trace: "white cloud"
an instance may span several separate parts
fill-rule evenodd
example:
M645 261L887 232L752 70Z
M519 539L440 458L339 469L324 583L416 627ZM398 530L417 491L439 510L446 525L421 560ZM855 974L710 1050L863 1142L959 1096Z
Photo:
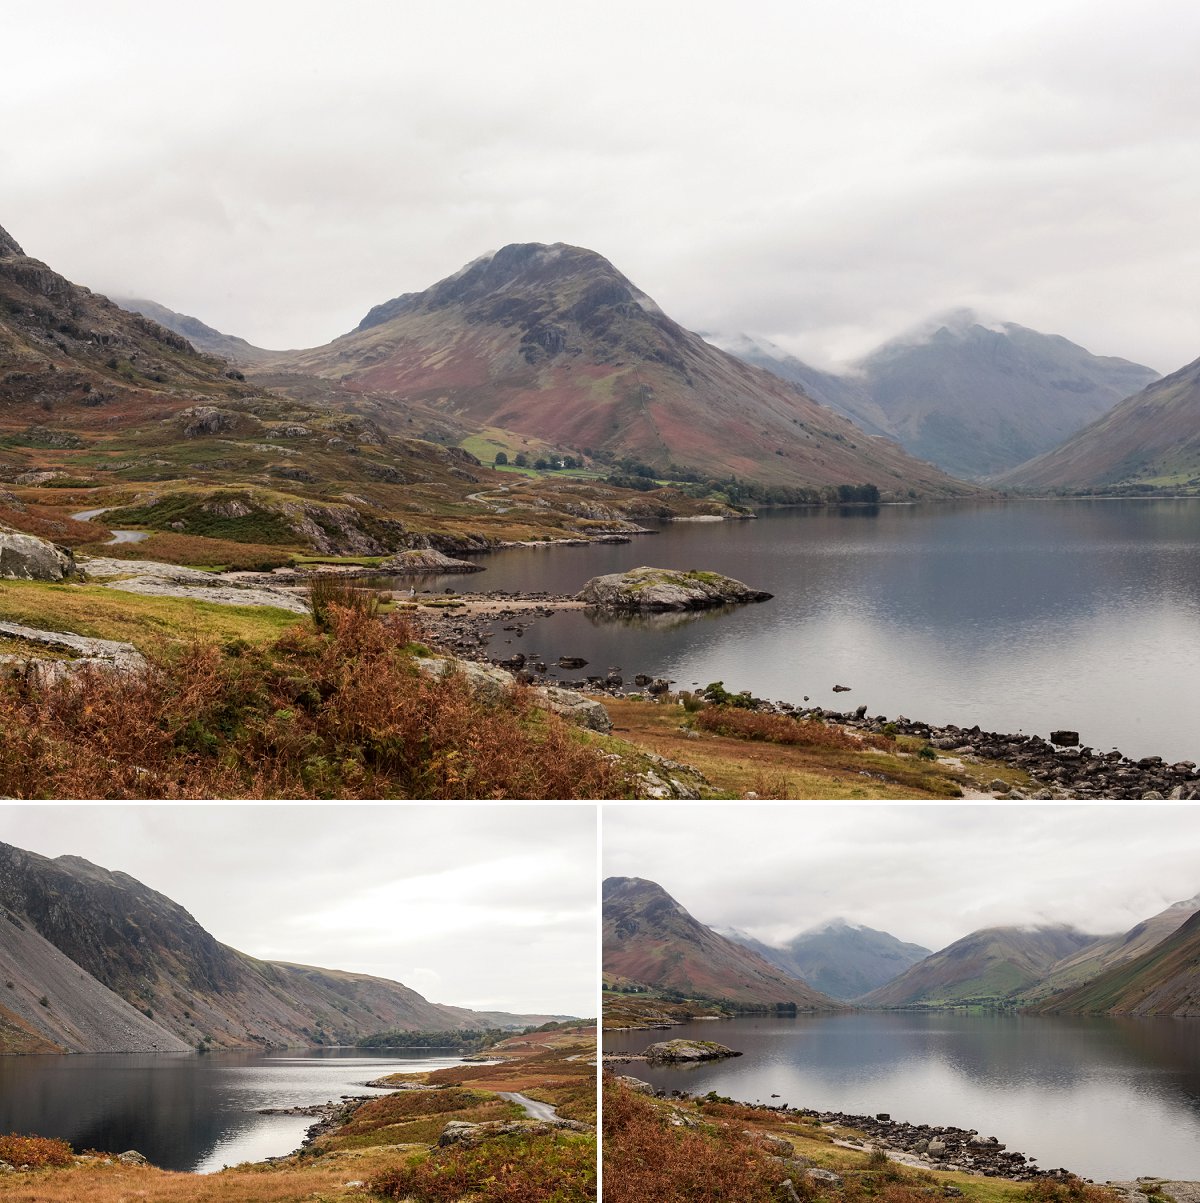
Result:
M644 877L658 882L703 923L746 930L768 941L780 941L835 915L938 950L979 927L1068 923L1095 934L1121 931L1200 890L1200 814L1195 807L1138 805L840 805L639 807L605 808L605 875Z
M218 940L256 956L373 974L404 982L437 1002L519 1011L593 1013L595 1005L595 817L587 806L444 805L198 806L13 806L0 808L0 840L45 855L78 854L108 869L124 871L185 907Z
M349 330L373 303L428 285L488 248L512 241L569 241L601 251L672 314L693 328L761 333L821 363L852 357L931 314L965 304L1169 371L1194 358L1199 249L1192 234L1200 187L1194 136L1200 90L1190 57L1200 18L1183 0L1159 0L1137 8L1072 0L968 6L932 0L903 4L758 1L737 11L715 2L567 8L540 0L397 5L368 0L338 6L211 3L196 12L134 0L104 5L70 1L6 13L7 59L0 89L6 198L0 221L27 249L82 284L148 296L266 346L313 345Z

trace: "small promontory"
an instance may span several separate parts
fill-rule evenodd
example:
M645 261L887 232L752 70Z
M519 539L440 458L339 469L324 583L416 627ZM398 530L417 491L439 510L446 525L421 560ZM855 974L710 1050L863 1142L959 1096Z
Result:
M591 605L607 609L631 611L675 611L703 609L727 604L769 600L772 594L750 588L741 582L714 572L641 567L622 573L610 574L593 578L586 583L576 598Z
M739 1056L743 1054L716 1042L695 1040L676 1039L650 1045L643 1054L648 1062L695 1062L715 1060Z

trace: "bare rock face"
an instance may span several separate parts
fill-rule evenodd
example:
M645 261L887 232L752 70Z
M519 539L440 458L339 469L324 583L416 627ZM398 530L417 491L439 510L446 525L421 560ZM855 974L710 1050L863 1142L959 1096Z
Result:
M0 258L16 256L24 256L24 251L8 233L2 228L0 228Z
M59 581L76 575L78 570L71 552L48 541L17 531L10 527L0 525L0 579L13 579Z
M393 556L379 565L379 572L384 573L409 574L415 575L453 573L469 573L485 570L483 565L449 556L433 548L423 548L403 551Z
M749 587L738 581L714 572L684 571L646 567L640 567L627 572L591 578L577 596L579 600L608 609L634 611L696 610L728 604L767 600L773 595Z

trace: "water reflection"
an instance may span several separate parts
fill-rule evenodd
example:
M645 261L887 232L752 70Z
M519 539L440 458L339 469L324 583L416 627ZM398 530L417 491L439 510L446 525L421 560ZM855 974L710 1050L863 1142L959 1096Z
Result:
M773 1094L792 1105L870 1114L884 1109L901 1120L975 1128L1039 1159L1044 1169L1060 1165L1098 1179L1160 1174L1190 1179L1200 1177L1200 1025L1187 1021L1040 1017L955 1013L854 1013L827 1017L755 1018L687 1025L671 1035L718 1040L744 1052L738 1060L699 1066L690 1072L638 1063L630 1071L661 1088L701 1093L711 1090L749 1101L768 1101ZM605 1049L638 1051L662 1033L606 1034Z
M563 654L675 680L683 687L715 680L765 696L843 709L865 703L871 712L1045 735L1057 726L1081 730L1085 742L1104 750L1116 745L1128 754L1200 760L1193 715L1200 711L1200 500L1134 500L882 507L876 511L782 511L740 524L668 524L656 538L622 545L511 550L482 559L489 571L471 580L471 589L538 589L573 594L591 576L650 564L720 571L775 594L772 601L684 620L605 620L577 611L537 619L521 644L551 662ZM428 587L462 587L462 578L446 577ZM850 685L851 694L834 693L833 684Z
M155 1164L168 1169L210 1171L238 1162L287 1153L298 1146L312 1118L258 1115L260 1108L311 1105L348 1095L372 1094L365 1082L391 1072L441 1067L457 1063L457 1058L333 1049L288 1054L226 1053L200 1057L191 1053L0 1057L0 1131L17 1131L64 1138L77 1147L116 1152L137 1148Z

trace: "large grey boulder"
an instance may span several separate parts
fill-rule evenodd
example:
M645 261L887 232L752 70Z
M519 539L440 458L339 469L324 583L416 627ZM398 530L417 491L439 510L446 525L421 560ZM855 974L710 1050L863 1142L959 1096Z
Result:
M583 727L601 734L610 734L613 728L612 718L601 703L578 692L562 688L546 686L536 688L533 693L543 707Z
M742 1054L716 1042L693 1040L676 1039L650 1045L643 1054L648 1062L697 1062L741 1056Z
M17 531L8 526L0 525L0 578L49 581L59 581L77 574L77 568L72 552L46 540Z
M772 594L750 588L741 582L714 572L673 570L642 566L623 573L612 574L591 578L576 597L591 605L616 610L641 611L696 610L728 604L768 600Z

